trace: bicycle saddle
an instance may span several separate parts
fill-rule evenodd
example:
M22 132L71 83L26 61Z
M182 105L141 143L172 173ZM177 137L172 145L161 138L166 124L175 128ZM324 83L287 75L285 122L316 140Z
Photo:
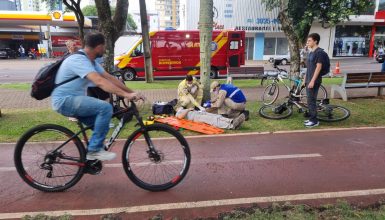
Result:
M270 72L267 72L266 75L272 77L277 77L278 76L278 72L272 72L274 71Z

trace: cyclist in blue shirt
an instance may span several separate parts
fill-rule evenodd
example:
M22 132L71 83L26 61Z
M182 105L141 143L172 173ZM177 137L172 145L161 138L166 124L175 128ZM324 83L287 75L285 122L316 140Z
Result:
M245 110L246 104L246 98L242 91L237 87L231 84L221 84L217 81L213 81L210 86L212 98L211 96L211 108L207 110L210 112L215 112L229 118L234 118L244 112L247 121L249 113Z
M95 62L95 58L102 57L105 51L105 37L100 33L90 33L85 36L85 45L84 50L79 50L86 54L75 54L70 56L64 60L59 69L54 83L58 84L68 79L78 76L78 78L55 88L51 95L52 99L52 109L65 116L76 118L87 126L93 126L93 133L89 142L87 157L88 160L112 160L117 154L104 150L104 141L109 129L109 125L113 111L111 103L106 102L86 95L87 87L92 83L107 92L116 94L130 100L136 100L142 98L139 94L128 88L122 83L114 77L105 71L99 63Z

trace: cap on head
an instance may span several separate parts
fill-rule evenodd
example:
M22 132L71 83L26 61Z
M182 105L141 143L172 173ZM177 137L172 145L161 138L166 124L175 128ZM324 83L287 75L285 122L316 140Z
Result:
M213 81L210 86L210 90L212 91L217 87L220 85L218 81Z

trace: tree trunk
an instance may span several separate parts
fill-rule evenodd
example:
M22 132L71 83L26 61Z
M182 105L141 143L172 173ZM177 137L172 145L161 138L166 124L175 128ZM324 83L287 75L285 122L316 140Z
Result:
M63 0L63 2L66 6L69 9L74 12L79 26L78 30L79 32L79 38L83 46L84 44L84 16L81 10L80 5L80 1L70 0Z
M114 22L112 19L111 10L109 0L95 0L95 4L98 12L99 22L99 28L105 37L106 43L106 52L104 56L104 67L107 72L112 72L114 69L113 61L114 63L114 52L115 42L123 32L125 27L127 15L128 5L128 0L117 0L117 8L114 17Z
M282 26L282 30L283 30L288 39L290 51L291 60L290 73L291 76L298 76L300 72L300 43L302 39L299 39L295 32L294 27L293 21L289 18L288 13L288 8L289 0L282 0L278 17L280 21Z
M200 39L200 79L203 86L204 91L203 98L203 102L210 100L210 83L211 61L211 44L212 40L213 20L213 0L200 0L200 15L199 19Z
M154 80L153 79L153 71L151 54L150 49L150 44L149 29L147 17L146 4L144 0L139 0L140 4L140 11L141 23L142 35L144 52L145 64L145 74L146 82L151 84Z

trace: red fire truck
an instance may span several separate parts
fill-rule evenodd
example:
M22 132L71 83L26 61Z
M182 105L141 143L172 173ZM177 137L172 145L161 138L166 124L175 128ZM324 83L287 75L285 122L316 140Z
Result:
M200 44L199 31L158 31L150 33L150 39L152 59L154 77L165 76L184 76L188 74L194 75L199 74L200 64ZM237 67L244 65L245 59L244 53L245 31L235 31L225 30L223 31L213 31L211 47L212 52L211 57L211 69L210 78L216 78L220 75L225 75L227 72L227 67ZM144 56L142 39L139 39L128 52L115 58L115 65L124 72L123 76L125 80L134 80L138 77L145 77L144 66Z

